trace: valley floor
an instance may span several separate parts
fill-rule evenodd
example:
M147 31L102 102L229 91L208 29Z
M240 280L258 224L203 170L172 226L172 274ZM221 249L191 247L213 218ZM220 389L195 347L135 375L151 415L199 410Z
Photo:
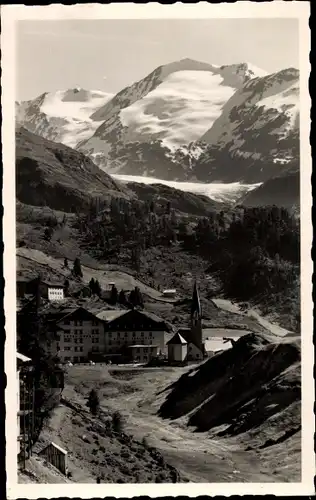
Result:
M253 439L246 433L232 437L219 437L213 432L195 432L193 427L187 427L188 414L176 420L160 418L157 413L174 383L184 374L195 366L184 367L146 368L138 366L115 366L98 365L94 366L80 365L67 368L66 384L63 394L63 404L56 408L50 420L45 426L35 449L35 454L47 441L52 440L69 451L69 468L72 482L95 483L98 476L103 478L102 482L168 482L168 466L176 469L179 475L177 482L291 482L300 480L300 431L296 432L283 443L266 446L267 435L274 437L274 424L267 422L268 433L257 431ZM123 417L125 435L131 436L131 440L120 441L113 435L103 437L98 428L100 421L90 415L86 407L87 395L92 388L98 390L102 415L111 415L118 410ZM162 467L149 455L144 454L144 449L157 449L163 457ZM36 476L46 478L45 482L65 482L65 477L58 481L55 477L49 479L47 471ZM34 471L34 461L39 471L38 457L34 456L28 470ZM20 482L27 482L28 476L20 474ZM299 413L299 404L293 410L295 415ZM284 427L293 425L286 421Z

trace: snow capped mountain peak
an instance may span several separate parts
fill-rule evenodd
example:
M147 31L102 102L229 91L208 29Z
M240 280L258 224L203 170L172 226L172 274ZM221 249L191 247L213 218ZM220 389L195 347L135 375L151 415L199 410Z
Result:
M142 175L173 180L193 180L225 182L237 181L262 182L277 168L273 160L280 151L281 156L293 158L298 156L299 88L299 71L292 67L270 74L247 61L219 66L188 58L183 58L158 67L143 79L123 89L113 96L98 90L88 90L78 87L43 94L32 101L16 103L17 121L35 133L78 149L92 158L99 166L121 174Z
M89 91L78 87L73 89L59 90L55 92L45 92L33 100L20 102L16 104L16 120L29 130L43 136L48 139L63 143L74 148L78 142L91 135L97 127L98 123L91 120L90 115L97 109L103 105L112 98L112 94L108 94L101 91Z
M256 75L253 70L249 70L247 63L222 66L218 66L188 58L184 58L159 67L144 79L122 90L101 108L90 117L103 122L90 140L78 145L84 151L90 151L96 147L101 148L102 153L107 157L114 132L117 140L124 144L132 142L150 142L154 140L161 140L170 150L174 150L181 146L197 140L206 132L221 113L224 105L237 89L241 88L245 82Z

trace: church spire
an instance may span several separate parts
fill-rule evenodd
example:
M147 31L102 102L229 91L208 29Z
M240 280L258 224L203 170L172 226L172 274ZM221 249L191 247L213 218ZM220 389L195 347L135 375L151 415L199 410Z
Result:
M201 306L199 294L196 281L195 281L194 285L192 298L191 313L191 320L194 316L195 317L201 318L202 315Z

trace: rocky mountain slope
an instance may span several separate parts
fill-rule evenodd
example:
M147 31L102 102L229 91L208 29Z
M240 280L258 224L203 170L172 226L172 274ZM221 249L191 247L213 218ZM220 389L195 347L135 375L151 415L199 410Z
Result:
M235 182L261 182L276 174L280 162L299 157L299 70L289 68L269 75L246 64L217 67L186 59L159 68L142 80L123 90L92 115L92 119L104 120L89 139L83 141L77 146L108 171L133 175L149 175L166 179Z
M61 144L57 144L32 133L19 126L16 131L16 196L19 201L26 204L38 206L48 206L54 209L69 212L79 210L88 206L91 199L95 197L105 198L114 195L118 197L125 197L131 194L126 187L114 180L107 174L99 169L91 160L81 153Z
M78 142L90 136L98 126L98 121L90 119L90 115L97 109L111 99L113 95L98 91L89 91L79 88L69 89L69 90L45 93L35 99L27 101L16 102L16 120L19 125L22 125L30 131L38 134L48 139L65 144L71 147L75 147Z
M181 146L189 144L201 137L221 114L224 106L229 98L251 78L264 74L263 70L253 69L249 64L238 64L218 67L189 59L184 59L158 68L145 78L118 93L115 97L99 110L90 118L105 120L90 139L82 142L79 147L92 155L97 156L99 161L104 165L106 157L111 159L109 167L115 168L115 160L122 155L120 150L127 145L134 144L146 145L155 142L161 142L163 146L168 148L169 153ZM140 157L139 152L135 151L136 157Z
M297 69L290 68L274 74L250 80L229 99L225 106L221 115L201 138L201 142L206 144L194 167L195 175L202 180L242 181L253 182L262 182L275 175L283 162L299 159L299 73Z
M277 176L286 164L299 161L299 72L292 67L270 75L246 63L220 67L188 59L184 59L157 68L143 79L122 90L113 97L98 92L74 89L53 94L43 94L33 101L17 104L17 122L44 137L70 145L87 155L100 167L109 173L154 177L166 180L178 181L256 184Z
M293 164L285 169L278 175L268 180L247 194L241 197L238 203L249 207L273 205L295 210L300 204L300 179L299 164Z

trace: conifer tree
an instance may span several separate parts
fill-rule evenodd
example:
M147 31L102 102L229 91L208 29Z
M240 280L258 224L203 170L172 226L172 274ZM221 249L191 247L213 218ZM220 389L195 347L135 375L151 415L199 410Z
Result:
M82 278L83 276L83 272L82 274L80 259L78 258L76 258L74 262L73 269L73 273L75 277L77 277Z
M98 411L99 411L100 403L99 397L97 391L94 389L92 389L89 394L87 405L89 407L90 411L93 415L97 415Z

